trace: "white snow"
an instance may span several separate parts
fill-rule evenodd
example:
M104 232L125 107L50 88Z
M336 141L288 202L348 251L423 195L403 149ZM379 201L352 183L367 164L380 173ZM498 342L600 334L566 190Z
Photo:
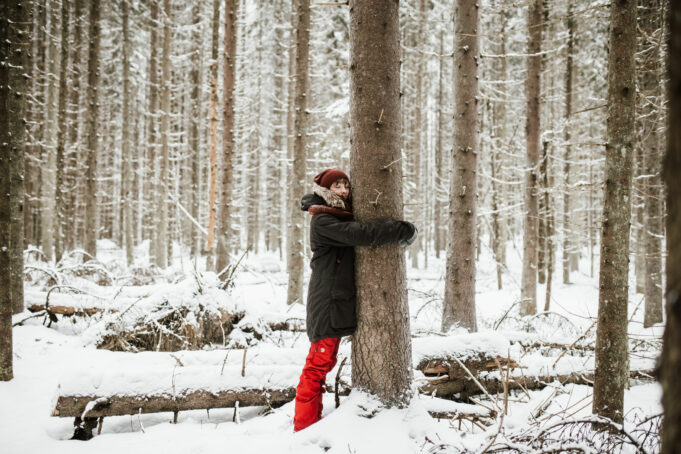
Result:
M86 442L69 440L73 432L73 418L50 417L58 395L169 394L198 389L208 390L281 388L296 386L309 346L305 333L267 332L262 340L247 339L245 375L241 377L244 349L222 346L196 351L126 353L95 349L95 344L111 322L126 324L149 315L148 309L165 300L171 305L245 312L240 326L295 320L305 323L304 305L286 306L286 273L277 254L246 257L231 292L219 291L214 273L194 273L194 266L181 255L149 285L128 286L123 282L101 286L88 277L66 276L67 284L89 292L82 294L52 291L49 303L118 310L89 318L62 318L48 329L41 318L33 318L14 328L14 380L0 383L0 434L2 454L99 452L104 454L135 453L211 453L225 451L243 453L367 453L384 452L399 453L481 451L499 429L499 421L482 406L418 394L406 409L385 409L369 395L354 391L336 409L332 392L325 394L323 420L300 433L292 433L293 402L267 413L264 408L217 409L179 412L178 424L172 424L173 413L105 417L101 434ZM519 258L509 253L509 271L504 273L504 290L496 290L496 272L488 254L483 253L479 262L476 298L480 333L470 334L459 328L443 334L439 330L445 260L429 257L427 269L408 269L408 280L414 365L429 357L473 357L481 353L513 359L522 367L513 370L511 376L560 375L594 370L592 353L570 352L556 361L562 350L527 350L520 346L540 342L571 344L592 326L598 303L597 278L574 272L570 286L554 282L550 313L523 320L512 307L519 295ZM542 390L512 393L503 423L505 435L531 428L535 424L591 416L591 386L563 385L554 382ZM632 294L630 302L631 369L653 369L664 325L643 329L640 295ZM635 430L638 422L661 412L659 384L635 382L625 393L626 430ZM26 304L44 304L48 287L44 274L26 286ZM490 427L473 425L464 416L460 422L432 418L427 411L477 416L489 420ZM350 357L351 344L346 338L340 345L338 366L327 376L327 384L332 385L343 357ZM119 260L122 253L114 244L102 245L101 263ZM595 327L578 344L594 344ZM342 370L343 381L351 382L350 361ZM237 328L230 336L247 338L250 334ZM486 406L501 408L504 396ZM538 301L543 301L544 285L538 286ZM15 322L29 317L27 312L14 316ZM491 377L499 377L498 370L485 373ZM417 370L415 378L424 378Z

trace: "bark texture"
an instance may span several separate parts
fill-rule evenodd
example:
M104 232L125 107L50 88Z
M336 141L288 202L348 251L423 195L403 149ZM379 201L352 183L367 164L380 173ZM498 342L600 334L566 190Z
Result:
M574 49L574 32L575 20L571 15L573 11L573 5L572 0L568 0L568 16L566 20L567 24L568 37L566 55L565 82L565 120L564 139L566 144L565 148L563 174L564 181L563 198L563 230L562 279L564 284L570 283L570 264L569 260L571 247L570 240L571 229L570 224L570 168L571 150L570 119L572 112L573 61Z
M681 381L678 376L681 369L681 181L679 177L681 170L681 128L677 127L681 124L681 60L677 58L669 58L668 68L670 80L668 90L669 111L668 124L668 147L663 169L667 190L667 217L666 221L667 235L666 282L666 322L661 359L660 378L663 390L662 402L664 410L662 433L662 454L677 453L681 444ZM670 4L670 32L668 56L681 56L681 2L673 0Z
M12 222L13 206L18 205L24 196L22 191L12 191L11 187L21 179L21 167L10 162L23 153L25 146L25 119L27 79L24 75L27 71L31 38L31 21L32 3L28 1L19 2L3 2L0 8L0 70L0 381L7 381L13 379L13 359L12 320L13 306L23 306L23 292L19 295L13 295L11 272L23 263L16 260L12 253L11 234L15 226ZM17 303L16 298L22 298Z
M478 101L478 72L479 48L477 32L478 24L478 6L476 0L457 0L454 15L454 69L453 73L454 101L454 132L451 168L449 223L449 235L442 321L442 328L444 332L457 324L473 332L477 330L475 302L476 242L476 196L477 188L476 175L477 155L479 143L477 125Z
M631 213L631 193L633 150L635 139L635 66L636 32L636 0L623 0L611 4L610 49L608 70L607 135L605 170L605 187L601 239L601 252L599 282L599 296L593 412L622 423L624 390L627 385L628 368L627 314L628 292L629 245Z
M122 150L122 168L121 175L123 200L122 201L124 240L125 245L126 261L129 266L133 263L132 209L132 193L133 183L132 176L130 136L131 125L130 92L130 42L129 19L129 6L127 1L123 1L121 5L122 12L123 56L123 107Z
M211 88L210 99L209 148L209 160L210 164L209 171L209 181L208 230L206 247L207 259L207 266L215 265L210 259L214 252L214 245L216 218L217 206L216 208L217 174L217 139L218 115L217 111L218 97L218 60L219 34L220 0L213 0L212 39L210 73L210 84Z
M91 257L96 257L96 245L98 225L97 206L97 180L98 124L99 103L98 105L99 65L100 35L100 0L93 0L90 4L90 21L88 59L88 75L87 98L88 105L87 120L87 158L85 208L85 250Z
M662 220L663 214L661 168L660 138L658 133L660 116L658 108L661 99L660 68L661 20L659 0L640 1L638 24L641 31L638 38L637 67L638 92L639 144L643 156L644 168L643 172L646 178L642 181L644 202L644 223L643 234L645 270L644 291L645 298L644 327L649 327L656 323L662 322L663 301L662 288L662 239L664 235Z
M163 0L163 39L161 81L161 124L160 128L161 142L161 148L159 182L156 194L157 200L156 209L158 213L156 227L158 238L155 255L157 265L163 268L169 266L168 247L169 238L168 233L168 194L170 190L169 181L169 145L170 123L170 88L171 84L170 65L171 28L172 14L169 0Z
M64 245L65 241L64 236L65 225L64 200L66 190L64 177L65 169L65 149L67 134L67 113L66 109L67 89L67 72L69 61L69 1L63 0L61 7L61 44L58 109L57 144L56 167L55 218L54 238L55 254L56 261L61 260L64 249Z
M222 271L229 263L230 244L232 233L230 221L232 208L232 195L234 183L234 100L237 36L237 16L238 0L225 0L224 62L223 75L223 143L220 211L220 224L217 249L216 268L218 272Z
M350 1L350 87L351 169L355 219L364 222L387 217L401 219L403 209L401 171L398 161L400 157L400 66L399 1L379 0L370 2ZM356 275L358 310L358 327L352 343L352 380L355 387L374 394L387 405L403 406L409 402L411 395L411 345L405 276L405 260L403 251L395 244L374 248L362 247L356 248Z
M539 98L540 94L541 56L537 54L541 51L542 19L543 0L531 0L528 10L528 51L526 89L527 102L526 135L527 169L525 180L525 203L524 208L525 214L523 236L523 258L520 315L530 315L536 313L537 263L538 237L538 173L539 151L540 117L540 109Z
M307 98L309 76L310 0L296 0L296 41L294 117L293 160L292 179L289 185L291 189L291 199L288 203L289 211L290 235L287 266L288 272L288 285L287 304L302 302L303 289L304 243L303 233L304 213L300 209L299 202L305 191L306 161L307 127L308 123Z

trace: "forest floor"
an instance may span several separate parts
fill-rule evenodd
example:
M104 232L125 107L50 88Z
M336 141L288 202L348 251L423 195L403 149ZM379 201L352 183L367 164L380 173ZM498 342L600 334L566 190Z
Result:
M218 289L214 274L197 271L186 256L176 253L172 267L131 286L136 270L123 266L122 252L109 241L99 241L98 261L106 266L96 278L70 273L68 262L59 266L28 257L26 267L33 267L26 285L25 306L45 304L48 289L56 284L78 288L78 292L52 291L49 304L116 309L89 317L64 317L49 325L44 317L32 317L28 311L14 316L14 323L26 320L14 329L14 380L0 384L0 437L3 453L212 453L216 452L373 453L543 452L559 447L576 453L615 449L625 452L657 452L661 389L653 380L633 380L625 395L625 422L618 435L602 437L590 430L592 387L585 385L550 383L544 389L510 392L506 397L509 409L483 421L432 418L428 412L441 405L443 400L418 394L406 409L384 409L369 396L354 391L335 408L333 393L325 394L323 420L300 433L293 434L293 402L268 412L262 407L242 407L236 416L234 409L180 411L177 424L172 424L173 413L162 413L105 417L101 434L86 442L69 440L73 433L73 418L50 417L58 395L72 389L86 394L118 385L133 394L173 384L208 389L242 373L241 384L266 380L295 386L309 345L305 333L262 329L267 322L305 319L304 305L286 306L286 268L278 254L247 255L234 276L234 286L227 292ZM543 343L593 345L596 332L594 324L598 302L597 278L578 270L571 273L572 284L553 283L549 312L533 317L518 317L520 254L509 245L508 266L503 275L503 290L497 290L496 267L488 253L482 252L477 267L476 299L479 334L469 335L463 330L440 333L445 258L428 257L428 266L408 267L408 287L415 362L433 349L449 345L481 350L495 349L523 366L524 375L539 374L551 364L568 372L593 370L593 353L568 351L559 361L560 350L523 351L512 340L522 337ZM148 313L149 304L211 305L246 314L222 344L194 351L136 353L96 349L104 337ZM660 350L663 324L643 329L643 295L630 292L630 368L652 370ZM476 396L480 407L503 408L504 395ZM543 309L546 285L538 285L538 307ZM140 247L135 262L142 270L147 261ZM338 362L350 354L350 344L342 343ZM329 374L328 383L333 385L339 365ZM214 376L205 373L192 367L212 368ZM415 370L415 383L424 380L423 374ZM279 375L263 372L278 365ZM349 382L349 365L340 374ZM588 261L582 260L580 269L589 270Z

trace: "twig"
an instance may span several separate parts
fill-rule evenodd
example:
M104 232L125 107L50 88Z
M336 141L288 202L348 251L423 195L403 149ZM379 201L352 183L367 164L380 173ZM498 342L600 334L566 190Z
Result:
M336 376L335 383L335 402L336 408L338 408L340 404L339 393L339 387L341 372L347 360L347 357L344 357L340 365Z
M566 349L560 354L552 366L555 370L555 368L559 360L563 357L565 353L571 349L580 341L585 338L591 329L596 325L597 321L596 319L589 328L576 340Z
M245 374L246 360L248 347L245 347L244 350L242 362L242 367L241 376L245 378Z
M453 356L453 358L464 370L483 393L487 396L490 401L493 401L492 397L484 387L466 366L466 365L455 356Z

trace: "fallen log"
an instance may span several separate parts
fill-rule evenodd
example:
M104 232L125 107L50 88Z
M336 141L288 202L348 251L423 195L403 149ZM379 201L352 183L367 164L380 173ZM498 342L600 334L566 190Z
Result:
M504 367L516 368L520 367L514 360L481 352L476 355L464 359L460 362L452 358L428 358L421 361L417 364L416 369L422 371L425 376L438 376L446 374L449 379L461 379L469 376L466 367L472 374L477 376L480 372L498 370L497 361Z
M189 410L234 407L238 400L240 407L251 406L267 406L275 408L292 400L295 396L295 388L267 389L227 390L213 393L205 390L199 390L178 395L117 395L104 397L90 396L59 396L51 416L68 417L98 417L147 413L184 411Z
M34 313L45 311L50 315L77 316L91 316L97 313L105 311L104 309L95 307L87 308L75 308L75 307L59 305L55 306L49 306L34 304L28 307L28 311Z
M419 391L425 394L433 394L442 398L454 398L459 401L467 401L469 396L480 394L480 390L471 378L459 377L452 379L448 375L423 379L419 385ZM594 375L593 371L587 372L573 372L568 374L529 376L512 376L508 383L509 390L516 390L521 389L530 390L539 389L554 381L558 381L563 384L570 384L593 385ZM478 377L478 380L490 394L503 393L503 382L497 377ZM629 379L646 379L653 376L653 370L631 370Z

